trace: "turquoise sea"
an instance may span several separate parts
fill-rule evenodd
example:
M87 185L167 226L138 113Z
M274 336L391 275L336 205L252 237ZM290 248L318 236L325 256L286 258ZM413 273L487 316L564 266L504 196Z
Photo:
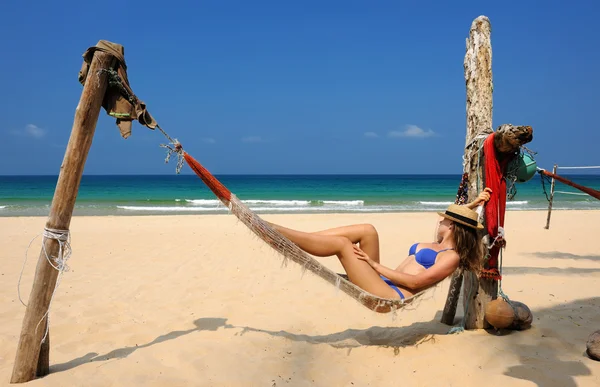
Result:
M343 213L433 211L442 209L454 201L460 181L460 175L225 175L217 176L225 185L251 208L259 213ZM228 211L195 175L177 175L107 176L83 175L74 215L145 215L168 214L222 214ZM0 216L47 216L58 176L0 176ZM540 176L536 176L526 183L516 184L517 194L507 205L507 210L544 210L549 205L543 191ZM555 210L591 209L600 210L600 201L585 195L556 193L554 204ZM577 183L600 190L600 175L564 175ZM563 192L578 192L572 188L557 182L556 190Z

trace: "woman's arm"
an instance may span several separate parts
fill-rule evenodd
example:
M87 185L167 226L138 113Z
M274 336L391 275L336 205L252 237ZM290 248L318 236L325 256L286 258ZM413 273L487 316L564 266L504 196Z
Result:
M418 283L419 281L416 275L413 275L396 271L371 260L372 261L367 261L375 271L391 280L394 284L400 285L409 289L417 289L419 284Z
M409 274L396 271L383 266L373 261L374 264L373 268L379 273L390 279L392 282L412 290L416 290L426 288L443 280L450 275L456 270L458 260L458 256L456 259L442 259L438 258L438 262L428 269L416 275Z
M493 191L488 187L486 187L478 196L473 202L464 205L471 209L474 209L479 205L484 202L486 202L490 199L490 195Z
M376 272L388 278L396 284L412 290L416 290L425 288L443 280L454 272L458 266L459 258L455 251L442 252L438 257L437 261L433 266L419 274L415 275L399 272L374 261L355 244L354 248L357 258L367 262ZM444 258L442 255L446 255Z

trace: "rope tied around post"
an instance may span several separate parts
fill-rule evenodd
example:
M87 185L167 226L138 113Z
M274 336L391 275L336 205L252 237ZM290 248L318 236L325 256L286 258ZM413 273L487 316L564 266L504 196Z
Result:
M27 260L27 253L33 241L41 235L42 237L42 250L47 261L51 267L58 271L58 277L49 302L48 308L36 326L36 330L46 317L48 321L45 332L40 343L40 345L45 341L48 334L49 325L49 314L53 299L60 283L62 274L69 270L67 263L72 254L72 249L70 243L70 234L69 230L63 230L48 228L45 227L42 233L35 236L30 242L26 250L24 262L19 278L17 288L19 300L25 307L29 306L22 300L20 289L20 284ZM45 242L49 239L53 239L57 241L59 245L59 250L56 257L52 257L47 253Z

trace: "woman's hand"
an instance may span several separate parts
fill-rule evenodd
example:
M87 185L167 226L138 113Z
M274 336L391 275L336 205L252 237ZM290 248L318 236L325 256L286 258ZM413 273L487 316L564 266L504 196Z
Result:
M354 252L357 258L366 262L372 267L377 263L371 259L362 249L355 244L353 244Z
M473 202L476 203L478 205L483 203L489 201L492 190L488 187L486 187L478 196L476 200Z

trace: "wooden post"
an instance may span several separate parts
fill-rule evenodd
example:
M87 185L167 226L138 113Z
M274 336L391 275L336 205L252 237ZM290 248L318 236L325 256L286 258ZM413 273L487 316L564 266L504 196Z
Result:
M453 325L455 317L462 284L463 280L463 271L453 274L451 280L447 298L441 318L441 322L448 325Z
M468 201L472 202L485 187L485 160L477 155L482 144L477 140L486 137L493 132L492 128L493 92L491 34L491 27L488 17L480 16L472 22L466 45L466 52L464 60L464 72L466 84L466 109L467 123L466 142L464 158L468 163L468 195ZM486 303L497 297L497 280L479 279L472 273L467 271L464 275L456 274L452 276L451 282L441 321L449 325L453 324L462 282L464 282L465 328L470 329L487 327L484 317ZM494 147L498 158L503 158L512 155L524 144L533 140L533 129L529 126L517 126L509 124L504 124L498 127L494 136ZM485 214L480 214L480 220L485 226ZM484 257L489 249L482 245Z
M94 55L76 112L71 134L60 171L46 228L68 231L82 175L107 87L107 74L101 71L112 67L114 59L111 55L97 50ZM47 373L49 368L49 345L42 346L42 339L45 333L46 319L41 321L48 310L51 297L55 288L58 272L47 261L44 247L50 258L58 256L59 245L56 239L44 239L37 265L31 293L23 322L12 375L10 383L22 383L32 380L39 374ZM40 354L41 347L45 349L45 353ZM40 360L44 364L37 364Z
M491 61L492 54L490 37L491 33L491 27L488 17L480 16L472 22L469 37L466 42L466 54L464 60L464 73L466 84L466 119L467 125L466 138L465 159L470 160L469 171L468 194L469 201L474 200L478 194L477 179L477 173L483 178L483 162L480 163L478 171L477 157L469 157L474 154L473 147L477 148L479 144L473 141L479 135L486 135L492 133L492 92L493 86L492 82ZM463 275L454 275L451 280L450 288L441 320L445 324L451 325L454 321Z
M481 15L472 22L464 62L467 103L467 138L474 138L478 135L488 135L492 133L493 85L492 66L491 29L489 18ZM484 328L488 325L484 318L486 304L497 297L497 281L482 278L478 280L474 274L466 271L464 280L465 284L464 294L465 316L465 329ZM469 201L473 200L478 195L478 174L481 179L479 188L483 189L485 185L485 173L483 157L477 165L477 156L471 162L469 173ZM485 257L487 249L483 245ZM482 213L483 222L485 226L485 218Z
M49 330L45 339L40 348L40 354L38 359L36 376L41 377L49 374L49 360L50 338ZM48 320L47 318L44 325L44 329L48 329L49 329L48 325Z
M553 200L555 187L555 180L556 179L552 178L551 187L550 197L549 202L547 218L547 222L545 228L545 229L549 229L552 208L553 204ZM553 175L556 175L557 169L557 165L555 164L553 168Z
M465 287L463 297L465 305L465 329L485 329L491 327L485 319L485 308L489 302L497 298L498 290L498 285L496 280L480 278L478 279L472 272L466 272L465 277Z

